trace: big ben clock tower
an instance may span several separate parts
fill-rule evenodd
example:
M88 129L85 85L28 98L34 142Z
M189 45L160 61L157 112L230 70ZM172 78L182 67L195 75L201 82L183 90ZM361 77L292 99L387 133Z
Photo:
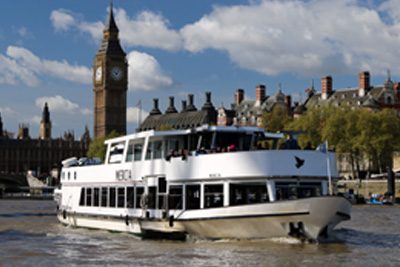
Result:
M110 1L110 6L109 15L103 33L103 38L101 46L96 55L93 66L94 116L94 138L103 137L113 131L113 130L121 134L126 134L126 114L127 96L128 74L128 66L125 53L121 47L118 35L119 31L114 19L112 5Z

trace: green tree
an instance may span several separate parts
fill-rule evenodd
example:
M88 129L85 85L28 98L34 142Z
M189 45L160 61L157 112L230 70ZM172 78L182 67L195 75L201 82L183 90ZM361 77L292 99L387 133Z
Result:
M103 137L100 137L95 139L90 143L88 151L87 156L92 158L97 157L103 160L104 162L106 152L106 148L105 143L104 145L105 140L120 136L122 135L116 132L117 131L112 131L111 133Z
M289 115L287 110L286 107L279 106L275 106L272 110L271 112L266 112L264 113L262 118L263 124L263 128L264 128L268 131L272 132L276 132L284 130L285 128L292 119L293 118Z

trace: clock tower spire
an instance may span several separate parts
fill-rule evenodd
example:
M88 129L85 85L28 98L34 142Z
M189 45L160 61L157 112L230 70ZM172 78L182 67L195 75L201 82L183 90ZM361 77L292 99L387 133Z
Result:
M128 66L125 53L120 45L119 34L119 30L114 18L112 1L110 1L109 13L105 25L103 32L103 39L100 47L95 57L93 67L94 115L94 138L101 137L115 131L121 134L126 134L126 114L127 96L128 74Z

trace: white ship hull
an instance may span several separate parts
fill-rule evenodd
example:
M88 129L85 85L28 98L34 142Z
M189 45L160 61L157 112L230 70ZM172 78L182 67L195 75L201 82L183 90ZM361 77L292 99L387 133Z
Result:
M187 211L177 220L182 223L187 232L192 235L212 239L256 239L282 237L292 236L314 240L318 240L322 234L329 234L332 229L341 221L350 219L351 203L345 199L340 197L321 197L306 199L235 207L211 209L206 212L202 211Z

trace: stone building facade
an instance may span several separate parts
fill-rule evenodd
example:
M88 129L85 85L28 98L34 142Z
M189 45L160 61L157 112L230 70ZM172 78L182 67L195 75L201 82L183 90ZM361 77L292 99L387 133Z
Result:
M85 156L90 142L90 136L87 126L85 132L79 141L76 141L73 132L66 132L63 137L55 138L51 138L51 125L49 108L46 102L43 110L42 119L40 125L40 132L38 138L32 138L29 133L29 126L25 124L20 124L16 138L11 134L4 130L2 120L0 114L0 174L25 174L29 170L35 171L38 175L45 174L49 174L52 168L60 166L62 160L73 156L80 157Z

